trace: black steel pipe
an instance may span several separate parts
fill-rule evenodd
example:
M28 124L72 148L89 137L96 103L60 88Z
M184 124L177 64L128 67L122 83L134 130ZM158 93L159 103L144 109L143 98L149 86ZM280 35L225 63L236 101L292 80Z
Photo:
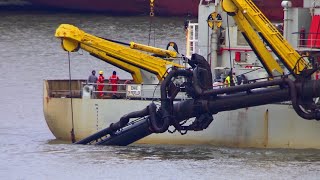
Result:
M113 133L113 130L109 127L107 128L106 128L102 130L87 137L74 143L75 144L87 144L91 142L107 135Z
M136 118L143 117L149 115L148 105L147 107L139 111L132 112L125 115L121 117L119 121L115 123L112 123L110 126L110 127L113 131L114 132L122 128L127 125L128 121L129 123L130 118Z
M149 123L147 118L134 124L125 128L121 131L117 132L111 136L97 143L97 145L112 145L125 146L137 141L153 133L153 132L149 127Z
M319 117L317 112L310 114L306 113L299 108L300 103L297 98L301 96L302 94L309 93L306 97L311 98L320 96L320 81L309 81L301 83L295 83L291 80L287 79L282 81L284 84L289 86L289 88L268 88L258 91L253 90L250 94L242 93L238 93L230 95L219 96L213 100L188 100L178 103L174 104L173 109L174 114L177 121L181 121L185 119L191 118L203 113L210 112L208 113L215 114L224 111L236 110L237 109L256 106L285 101L291 100L293 104L294 108L299 116L306 119L316 119ZM311 90L310 91L310 87L319 88L319 91ZM297 89L299 89L299 93L298 93Z
M211 96L220 94L229 93L234 93L251 90L252 89L265 87L278 85L282 85L285 83L283 79L275 79L277 80L272 80L268 81L258 82L249 84L245 84L237 86L233 86L225 88L216 89L204 90L200 90L199 91L200 87L195 87L199 83L193 83L194 88L197 94L197 95L204 96L211 95Z
M174 108L173 109L175 117L177 121L181 121L185 119L191 118L203 113L217 114L218 112L234 110L242 108L257 106L262 105L290 100L289 91L288 89L283 89L275 88L272 90L269 89L261 92L253 92L249 94L241 93L238 95L234 95L230 96L228 95L220 97L214 100L195 100L191 99L178 103L174 104Z
M299 83L295 83L299 86L298 87L297 89L301 99L305 100L308 99L312 98L316 96L316 97L320 97L320 80L308 80L307 83L302 83L304 82Z
M223 98L215 101L209 101L207 105L210 112L210 113L215 114L219 112L226 111L234 110L242 108L257 106L262 105L279 102L290 100L290 95L289 97L288 89L282 89L284 90L279 89L279 90L267 92L265 93L254 93L244 96L234 97L226 99Z

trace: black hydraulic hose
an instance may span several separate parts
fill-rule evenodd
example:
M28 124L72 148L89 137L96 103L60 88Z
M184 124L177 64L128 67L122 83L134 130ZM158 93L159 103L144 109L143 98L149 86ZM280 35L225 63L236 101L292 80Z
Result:
M181 76L190 77L192 76L192 72L191 71L183 70L172 70L165 78L161 84L160 91L161 89L161 100L162 116L163 120L162 118L163 123L161 127L159 126L158 125L157 129L154 129L156 133L161 133L165 132L168 128L170 124L171 120L172 112L173 105L169 98L168 98L166 89L170 84L173 77Z
M179 76L190 77L192 76L192 72L187 70L172 70L165 78L161 84L160 88L161 92L161 100L165 99L169 99L167 97L167 93L166 89L168 85L169 87L172 78L175 77Z
M151 129L155 132L161 132L162 130L162 126L158 126L157 120L156 117L156 108L157 108L155 104L153 103L152 103L148 106L149 118L149 122Z
M300 106L301 103L300 102L298 99L298 96L297 89L293 81L289 79L285 79L286 84L289 86L291 99L292 103L292 105L297 114L304 119L309 120L315 120L313 119L319 120L320 118L320 114L314 111L310 113L308 113L302 110ZM314 83L313 82L315 81L311 81L305 84L307 84L308 85L312 83L312 87L316 86L318 84ZM301 86L302 93L304 88L302 87ZM315 92L314 95L316 95Z
M198 75L197 77L198 71L197 73L198 69L196 67L193 72L193 78L192 76L193 83L194 84L192 84L196 94L198 96L204 95L204 93L202 92L206 91L202 89L199 84L200 84L199 82Z

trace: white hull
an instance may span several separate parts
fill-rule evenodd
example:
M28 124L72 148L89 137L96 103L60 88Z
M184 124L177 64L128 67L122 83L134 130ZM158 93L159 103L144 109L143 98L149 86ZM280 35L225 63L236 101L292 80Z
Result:
M237 111L221 112L214 116L214 120L206 130L195 132L190 131L185 135L167 133L159 134L154 134L139 141L136 143L169 144L204 144L219 145L239 147L288 148L315 148L320 149L320 142L317 137L320 137L320 123L316 121L310 121L300 118L289 105L274 104L235 110ZM110 123L118 121L120 117L127 113L145 108L151 101L118 99L89 99L73 98L73 121L76 140L79 140L109 126ZM57 139L70 141L71 137L70 132L72 128L72 123L71 98L48 98L47 93L46 85L44 85L44 115L49 128Z

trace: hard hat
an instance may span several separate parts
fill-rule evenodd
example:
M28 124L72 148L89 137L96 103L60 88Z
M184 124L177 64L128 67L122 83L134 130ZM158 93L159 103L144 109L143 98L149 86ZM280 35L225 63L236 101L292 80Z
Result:
M99 74L103 74L103 71L99 71Z

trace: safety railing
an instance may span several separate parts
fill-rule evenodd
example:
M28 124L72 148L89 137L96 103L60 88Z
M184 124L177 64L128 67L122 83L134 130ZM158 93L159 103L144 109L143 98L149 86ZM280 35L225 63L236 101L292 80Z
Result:
M85 82L86 82L86 80L82 80L76 79L78 80L72 80L71 82L68 80L45 80L44 82L44 86L46 90L47 96L53 98L71 98L69 97L77 98L81 98L82 96L82 83Z
M306 33L296 32L292 34L297 36L297 38L295 38L297 41L297 48L304 48L315 49L313 48L319 49L320 47L320 33Z
M89 98L93 99L100 98L113 98L115 99L126 98L127 90L127 84L120 84L100 83L82 83L82 98ZM98 87L102 86L102 90L98 90L101 89ZM112 89L116 86L115 90Z
M145 100L150 99L160 99L160 85L158 84L121 84L99 83L101 84L93 83L83 83L82 94L82 98L99 99L137 99ZM182 92L177 95L177 99L187 99L188 97L185 92ZM103 90L98 90L98 85L103 85ZM113 92L112 87L117 86L117 90Z
M68 90L53 90L49 92L49 96L52 97L64 98L68 98L72 97L75 98L79 98L83 95L82 94L81 90L70 90L72 91Z

